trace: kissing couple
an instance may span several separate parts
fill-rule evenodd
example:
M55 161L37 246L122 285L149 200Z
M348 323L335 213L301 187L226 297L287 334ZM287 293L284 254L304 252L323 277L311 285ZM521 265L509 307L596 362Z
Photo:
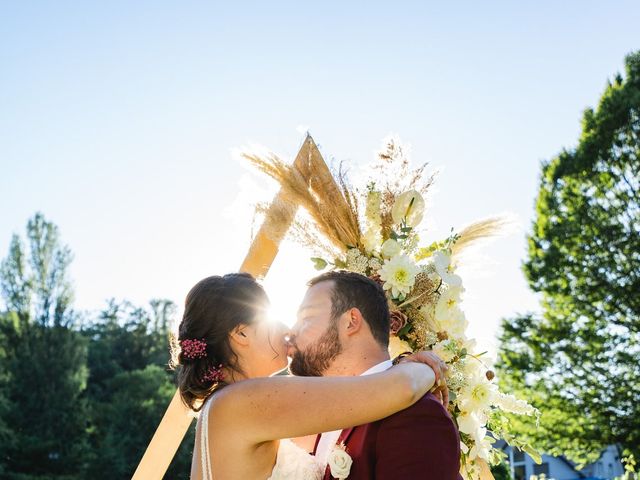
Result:
M447 411L446 364L431 351L401 356L392 362L388 352L390 317L386 296L379 284L365 276L345 271L332 271L313 278L298 310L297 321L291 330L268 319L269 300L262 286L249 274L239 273L207 277L196 284L188 294L174 349L174 363L178 365L178 383L182 401L191 409L199 413L191 472L193 480L329 480L333 479L372 480L422 479L460 480L460 440L455 424ZM288 366L292 375L272 375Z

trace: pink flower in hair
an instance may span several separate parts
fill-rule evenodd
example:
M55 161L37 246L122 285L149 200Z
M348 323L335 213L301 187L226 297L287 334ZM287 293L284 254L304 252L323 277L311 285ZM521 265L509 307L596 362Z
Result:
M207 344L204 339L185 339L180 341L180 345L182 352L182 354L185 358L190 359L204 358L208 355L206 351Z
M219 382L223 381L225 377L223 370L222 372L223 365L221 364L216 367L210 366L205 373L202 378L203 381L208 382Z

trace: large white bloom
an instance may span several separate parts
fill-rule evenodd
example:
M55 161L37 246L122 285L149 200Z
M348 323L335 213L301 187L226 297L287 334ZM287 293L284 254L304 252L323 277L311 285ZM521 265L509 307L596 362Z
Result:
M394 223L399 224L404 220L405 220L407 226L412 227L419 225L423 218L425 206L424 200L421 194L415 190L410 190L403 193L397 197L392 208L392 216Z
M397 298L401 295L405 295L410 291L414 284L416 275L420 271L416 264L406 255L399 255L387 260L379 271L380 278L385 282L383 288L386 290L391 290L393 298Z
M461 410L469 412L486 412L495 401L498 388L497 385L488 380L485 375L480 373L480 371L476 371L468 380L466 385L460 390L457 400Z
M468 322L463 311L457 307L455 308L450 308L443 312L438 312L436 309L435 319L440 331L446 331L450 337L459 340L464 340Z
M432 261L437 272L444 282L450 286L455 287L461 286L462 281L460 277L453 273L453 268L451 264L451 257L443 251L435 251L432 256Z
M479 416L472 412L463 412L456 418L460 432L473 436L477 430L485 426L479 417Z

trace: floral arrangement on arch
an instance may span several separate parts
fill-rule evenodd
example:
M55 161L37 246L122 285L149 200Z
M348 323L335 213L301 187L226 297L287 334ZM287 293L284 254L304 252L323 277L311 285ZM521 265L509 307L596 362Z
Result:
M404 351L433 350L448 364L447 380L450 391L449 409L460 430L464 472L469 479L478 478L482 459L490 464L498 464L505 453L491 445L498 439L504 439L511 445L524 450L539 462L539 455L533 448L510 433L506 413L539 416L539 411L526 402L499 390L494 374L481 359L483 353L476 353L474 340L466 337L468 322L461 307L464 289L456 268L460 252L477 240L497 234L504 227L505 219L491 218L477 222L446 238L423 245L419 233L425 210L424 197L435 176L425 176L426 164L411 170L406 150L396 137L388 137L371 168L366 188L353 188L341 168L330 180L323 171L302 172L271 154L267 156L246 152L242 155L255 166L279 182L288 204L304 206L307 215L297 215L292 228L293 238L318 253L312 260L319 271L327 268L344 269L366 275L378 282L386 292L391 314L390 354L394 356ZM281 236L289 227L288 221L275 221L272 234ZM258 205L258 211L266 211L266 205Z

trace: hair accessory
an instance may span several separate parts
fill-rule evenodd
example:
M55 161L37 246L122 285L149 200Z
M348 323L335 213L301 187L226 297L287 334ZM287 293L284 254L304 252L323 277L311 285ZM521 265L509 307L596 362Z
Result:
M225 377L222 369L224 365L220 364L216 367L210 366L205 373L202 378L203 381L208 382L219 382L223 381Z
M207 355L206 349L207 345L206 341L203 339L185 339L180 341L180 346L184 357L190 359L205 358Z

